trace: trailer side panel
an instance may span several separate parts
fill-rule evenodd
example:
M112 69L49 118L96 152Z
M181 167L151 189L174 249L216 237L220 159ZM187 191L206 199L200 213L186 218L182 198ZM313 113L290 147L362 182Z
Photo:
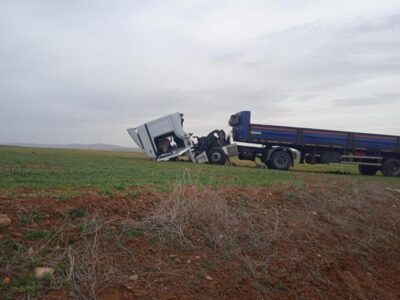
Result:
M362 133L338 131L304 128L258 124L250 124L250 111L243 111L236 114L237 118L236 125L233 125L233 136L236 141L240 142L281 145L283 146L302 147L306 146L311 147L315 146L320 147L332 147L352 151L358 150L391 152L400 154L399 143L400 137L396 136Z

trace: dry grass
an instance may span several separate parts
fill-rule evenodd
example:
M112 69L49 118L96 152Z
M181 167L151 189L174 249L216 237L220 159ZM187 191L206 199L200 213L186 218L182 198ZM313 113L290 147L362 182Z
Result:
M256 254L266 259L272 242L280 236L279 227L279 214L277 210L264 210L258 205L238 197L232 198L230 194L223 190L217 190L188 186L176 185L172 193L160 200L158 205L147 218L135 225L142 230L152 239L157 241L159 246L166 248L178 245L186 249L192 249L207 246L230 258L233 255L238 258Z
M347 186L344 193L342 188L334 189L330 188L316 193L311 193L308 191L302 191L296 210L297 217L292 215L290 219L296 219L303 229L322 235L336 243L343 235L352 242L345 244L342 248L351 251L359 251L356 249L363 249L366 251L372 251L383 243L400 239L399 233L397 228L399 223L397 207L398 207L400 198L397 194L381 188L370 183L362 185L358 183L352 183Z
M109 224L96 217L92 217L83 221L80 244L76 247L70 245L65 248L62 259L67 262L62 280L64 285L70 286L73 296L78 299L97 299L97 292L111 284L116 272L113 265L112 258L106 255L108 246L106 234L107 230Z
M297 272L299 255L303 255L298 249L299 245L306 245L310 256L314 254L314 258L301 267L306 268L311 280L330 288L333 284L327 272L327 267L321 257L329 257L350 255L356 257L363 264L368 265L368 256L374 253L387 243L400 242L398 227L398 215L396 209L389 213L387 208L398 202L398 195L389 191L382 194L382 190L366 184L353 183L344 188L340 186L327 189L314 191L289 188L290 196L283 199L279 206L264 194L252 193L238 195L232 198L232 194L223 190L201 189L197 187L176 186L173 192L160 200L159 204L148 217L138 224L148 237L156 239L161 247L167 248L177 246L194 249L206 245L227 257L233 258L243 271L258 284L263 281L270 282L269 263L274 260L290 262L285 272ZM398 259L397 253L392 253L391 259Z
M28 249L16 242L7 246L4 253L0 250L1 274L12 274L17 277L13 282L17 282L18 286L12 285L12 289L7 291L3 296L10 297L10 292L20 291L27 298L35 298L38 292L43 289L67 289L69 295L75 299L96 299L99 292L113 282L115 275L119 271L114 267L113 257L107 256L109 252L115 250L119 245L116 239L110 240L110 222L95 215L80 220L78 226L65 220L52 228L53 234L45 241L37 245L32 253L28 254ZM47 278L43 281L33 278L33 268L43 266L54 268L56 276Z
M202 237L211 245L216 248L223 248L228 244L232 243L237 239L238 231L239 219L228 206L221 192L215 191L208 189L199 189L194 187L182 186L177 185L172 193L163 199L149 217L142 221L140 226L152 236L157 238L163 244L169 245L176 242L183 247L194 247L196 237Z
M157 194L139 217L135 210L141 197L136 197L132 200L122 199L118 204L125 208L117 215L110 205L110 211L100 217L104 210L72 216L68 214L48 231L52 234L44 240L27 241L25 245L34 245L35 250L32 256L27 256L27 246L6 243L0 244L0 274L11 274L11 277L30 272L37 266L53 267L56 271L53 280L42 284L41 292L51 288L62 289L74 299L97 299L104 289L117 286L123 289L133 271L140 276L140 281L151 290L169 283L187 281L185 288L192 288L210 272L215 272L212 276L224 276L218 283L226 281L239 282L243 277L257 292L258 298L264 298L274 292L281 293L286 287L297 288L305 282L314 288L323 290L334 289L338 291L343 288L337 278L341 278L342 266L359 277L366 270L372 274L377 270L371 265L371 257L379 254L382 261L396 265L400 258L394 244L400 244L398 209L399 197L397 192L377 186L353 182L346 185L331 183L328 188L309 188L305 190L290 186L273 190L228 188L224 189L177 184L171 193ZM186 258L178 264L168 256L172 253L193 256L203 252L209 261L198 260L196 266L186 264ZM38 295L31 292L17 293L26 297L34 297ZM4 295L15 295L13 290L5 290ZM296 274L301 274L302 278L295 278Z

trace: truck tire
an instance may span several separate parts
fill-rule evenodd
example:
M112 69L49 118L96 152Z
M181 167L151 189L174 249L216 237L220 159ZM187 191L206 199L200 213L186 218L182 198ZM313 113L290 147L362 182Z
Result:
M272 169L281 170L288 170L292 164L293 163L293 159L291 154L286 151L282 150L276 150L271 156L267 163L268 168Z
M363 165L358 165L359 172L361 175L372 176L376 174L379 168L380 167L375 166Z
M223 150L219 147L214 147L208 151L207 154L208 159L211 164L222 165L224 165L225 164L227 160L227 156Z
M389 176L391 177L400 176L400 160L395 158L389 158L383 162L381 170L384 176Z

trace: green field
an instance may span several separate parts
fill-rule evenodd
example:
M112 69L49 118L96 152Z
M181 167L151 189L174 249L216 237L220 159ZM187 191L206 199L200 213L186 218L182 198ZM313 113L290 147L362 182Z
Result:
M237 166L198 165L187 162L154 162L141 153L127 152L116 152L26 148L11 147L1 146L0 151L0 189L30 188L35 189L70 189L92 187L106 190L111 189L122 190L128 187L145 187L154 188L161 191L168 190L175 183L183 181L188 184L242 186L252 186L257 187L289 182L293 184L302 184L304 175L325 173L324 175L345 177L351 179L383 180L392 181L398 179L384 178L380 175L373 177L365 177L359 176L356 166L342 165L338 164L313 166L296 164L292 171L287 172L268 170L256 166L253 162L232 160Z
M187 162L156 162L152 161L140 153L126 152L110 152L75 150L43 149L0 147L0 188L15 188L26 187L38 189L51 188L75 188L92 187L110 189L121 189L134 186L148 186L163 190L168 189L172 184L183 180L191 184L219 185L224 184L244 186L251 185L259 186L270 185L276 182L294 181L293 174L285 172L265 172L259 169L251 168L246 169L233 167L204 165L197 165Z
M399 178L359 176L356 166L335 164L329 165L297 165L289 171L266 170L260 162L232 160L230 165L220 166L187 162L154 162L141 153L27 148L0 146L0 299L138 299L183 298L198 299L364 299L366 294L371 299L398 299L400 295L400 258L399 254L400 236L398 227L400 184ZM41 278L36 275L37 268L49 268L55 273Z

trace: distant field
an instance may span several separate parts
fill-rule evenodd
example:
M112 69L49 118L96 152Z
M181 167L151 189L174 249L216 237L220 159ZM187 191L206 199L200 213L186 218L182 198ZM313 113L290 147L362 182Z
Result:
M397 179L383 178L379 176L366 178L358 175L357 167L353 166L336 164L328 165L302 165L296 164L292 171L286 172L268 170L258 167L252 162L233 160L233 163L243 167L228 166L198 165L186 162L155 162L148 159L144 154L128 152L116 152L73 150L47 149L8 147L0 147L0 188L19 188L23 187L39 189L58 188L75 188L92 187L106 189L121 189L134 186L152 186L160 190L168 190L172 184L184 180L191 184L212 185L254 186L258 187L287 182L301 184L303 173L315 173L336 174L345 178L354 179L381 180L396 182Z
M112 189L121 189L131 186L153 186L159 189L168 189L173 183L186 180L191 184L222 185L226 184L244 186L250 185L259 186L271 185L278 182L297 181L294 175L288 172L274 172L251 168L240 168L229 166L197 165L187 162L155 162L148 159L145 155L131 152L112 152L71 150L0 147L0 188L17 188L21 187L38 188L69 188L90 187Z
M188 162L155 162L138 153L4 147L0 148L0 299L304 299L400 299L400 178L388 178L380 175L371 177L359 176L355 166L341 165L297 165L289 172L264 169L259 163L233 160L230 166L199 165ZM34 271L42 267L50 268L53 273L39 278Z

